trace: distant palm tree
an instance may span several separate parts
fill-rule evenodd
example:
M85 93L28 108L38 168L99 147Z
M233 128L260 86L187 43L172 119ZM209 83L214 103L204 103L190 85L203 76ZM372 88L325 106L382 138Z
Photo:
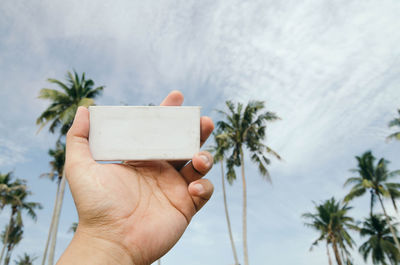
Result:
M400 197L400 184L389 181L395 177L400 175L400 170L390 172L387 167L390 162L382 158L380 159L376 165L374 165L376 158L372 155L371 151L367 151L361 156L356 156L358 167L350 171L357 173L358 177L351 177L345 182L345 186L348 185L353 184L353 186L349 193L345 196L344 200L347 202L355 198L363 195L366 191L370 191L371 197L371 216L372 214L372 208L374 204L375 197L378 198L383 211L395 242L397 248L400 252L400 245L395 233L395 231L391 223L383 202L382 197L390 198L397 212L396 200Z
M400 130L400 109L398 109L398 111L399 117L395 118L389 122L389 127L398 127ZM387 140L395 139L400 141L400 131L399 131L392 134L387 137Z
M78 107L83 106L87 107L95 104L94 99L101 94L105 86L95 87L94 81L85 77L85 72L80 77L75 71L72 73L67 71L67 82L65 83L55 79L48 79L49 82L58 86L62 90L44 88L40 90L39 98L52 101L47 109L40 115L36 122L40 126L39 131L50 122L49 130L52 134L59 128L59 139L65 136L72 123ZM42 265L44 264L46 259L48 246L50 244L48 264L53 265L54 261L54 257L56 240L60 215L66 182L64 174L62 176L59 187L58 195L56 199L54 211L49 231L50 237L50 242L47 242L45 248L45 252L43 256Z
M357 230L358 229L354 224L353 218L348 216L348 211L353 208L346 204L342 204L333 197L330 199L325 201L321 204L315 204L316 213L307 213L303 214L303 218L310 220L310 222L304 224L320 233L319 237L313 242L312 247L318 245L319 242L324 241L326 246L329 264L332 264L329 251L329 246L331 246L333 250L337 264L342 265L344 261L347 264L351 264L350 254L348 248L352 248L354 242L349 233L348 232L349 229Z
M2 234L1 236L4 241L6 235L4 234L9 233L8 238L6 246L7 246L7 251L5 257L4 265L8 265L10 261L12 252L13 251L15 246L22 240L23 234L22 223L22 219L21 221L13 222L11 229L7 226L5 230Z
M219 121L217 124L219 130L225 134L233 144L230 149L232 153L227 159L227 178L232 180L236 179L235 166L241 167L243 194L243 242L244 264L249 265L248 257L247 236L247 192L244 161L244 147L246 147L250 153L252 161L256 163L261 174L266 180L271 181L267 168L271 161L264 155L267 153L271 154L280 160L280 157L277 153L263 143L266 136L266 123L280 119L274 112L264 111L265 106L263 101L250 101L243 110L243 104L239 103L235 104L231 101L226 101L229 112L219 111L226 120Z
M0 254L0 264L3 259L4 254L7 246L8 238L10 232L8 229L12 229L16 214L17 215L20 216L15 204L19 202L19 197L20 192L25 192L26 187L25 182L19 179L14 180L13 177L12 172L8 172L10 173L0 175L0 179L2 188L1 193L1 209L3 209L6 205L10 205L12 208L9 223L6 227L7 228L3 238L3 247ZM16 219L21 221L21 218Z
M70 227L68 231L69 232L75 233L77 229L78 223L77 222L73 222Z
M226 219L228 228L228 232L231 244L235 265L239 265L239 261L237 255L236 248L234 242L231 226L226 195L225 183L224 164L223 162L225 158L225 153L231 146L229 139L226 134L224 134L220 131L215 132L217 133L213 133L215 145L211 146L208 150L213 153L214 157L214 163L220 163L221 167L221 179L223 195L223 199ZM232 179L228 180L231 185L232 183Z
M19 180L15 181L13 179L13 172L9 172L5 174L0 174L0 210L3 210L5 206L10 204L13 200L13 195L12 191L14 191L18 189L23 189L25 188L25 184Z
M15 260L15 265L33 265L33 263L37 258L36 256L32 257L28 254L26 253L25 252L23 256L18 256L18 260Z
M8 228L5 232L3 243L3 248L0 257L0 264L4 254L5 248L9 239L8 238L10 234L10 229L14 227L16 219L20 223L22 223L21 214L22 211L26 211L28 215L34 220L36 220L36 214L35 210L42 208L40 204L36 202L27 202L28 196L32 194L26 187L15 190L13 190L9 196L9 201L8 203L11 207L11 211L9 223ZM25 181L19 180L14 181L18 184L16 185L25 184Z
M366 263L369 255L372 260L373 264L377 265L380 264L384 265L391 264L398 264L400 260L400 256L399 252L396 247L392 235L385 218L381 215L372 215L368 218L366 218L360 231L361 237L368 237L367 241L360 246L359 251L362 255ZM394 227L396 234L398 233Z

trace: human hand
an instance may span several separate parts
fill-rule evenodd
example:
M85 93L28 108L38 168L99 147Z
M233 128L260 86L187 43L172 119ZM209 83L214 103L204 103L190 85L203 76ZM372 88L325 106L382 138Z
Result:
M213 186L209 180L201 178L212 168L212 157L208 152L202 151L195 155L187 165L186 161L178 162L157 161L135 162L126 162L122 164L100 164L94 161L91 155L88 142L89 126L89 113L86 108L80 107L77 112L72 126L67 135L66 160L65 168L66 174L79 216L79 222L77 230L71 243L57 264L132 264L136 265L149 264L158 259L172 248L182 235L195 213L209 200L213 191ZM212 120L207 117L201 117L201 145L208 138L214 127ZM181 105L183 101L183 96L180 92L174 91L167 96L161 105Z

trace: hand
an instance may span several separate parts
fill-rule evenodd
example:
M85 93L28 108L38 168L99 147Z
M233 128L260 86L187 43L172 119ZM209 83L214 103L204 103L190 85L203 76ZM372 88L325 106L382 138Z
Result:
M212 156L207 152L202 151L195 155L187 165L185 161L171 163L166 161L128 162L121 164L100 164L95 162L91 155L88 143L89 125L89 113L86 108L80 107L76 114L74 122L67 135L67 142L65 171L77 209L79 217L78 228L70 245L60 259L59 264L132 264L136 265L149 264L158 259L172 248L184 232L190 221L197 211L208 201L212 194L213 187L210 181L202 178L212 167ZM212 120L207 117L201 117L201 145L208 138L214 127ZM183 96L180 92L174 91L167 96L161 105L181 105L183 101Z

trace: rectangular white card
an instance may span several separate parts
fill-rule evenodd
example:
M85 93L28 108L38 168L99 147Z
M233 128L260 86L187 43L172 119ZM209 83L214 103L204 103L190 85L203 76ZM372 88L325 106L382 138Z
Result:
M133 160L184 160L191 159L195 153L199 152L200 144L200 107L175 106L89 106L90 116L90 124L89 143L91 152L94 159L102 161Z

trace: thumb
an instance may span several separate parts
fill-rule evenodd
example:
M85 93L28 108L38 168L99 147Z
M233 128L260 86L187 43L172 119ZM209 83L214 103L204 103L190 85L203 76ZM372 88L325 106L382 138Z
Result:
M73 124L72 125L67 134L66 141L66 161L65 166L66 170L67 170L77 164L89 164L94 162L90 151L88 139L89 135L89 126L90 128L89 119L89 112L87 108L83 107L78 107Z

